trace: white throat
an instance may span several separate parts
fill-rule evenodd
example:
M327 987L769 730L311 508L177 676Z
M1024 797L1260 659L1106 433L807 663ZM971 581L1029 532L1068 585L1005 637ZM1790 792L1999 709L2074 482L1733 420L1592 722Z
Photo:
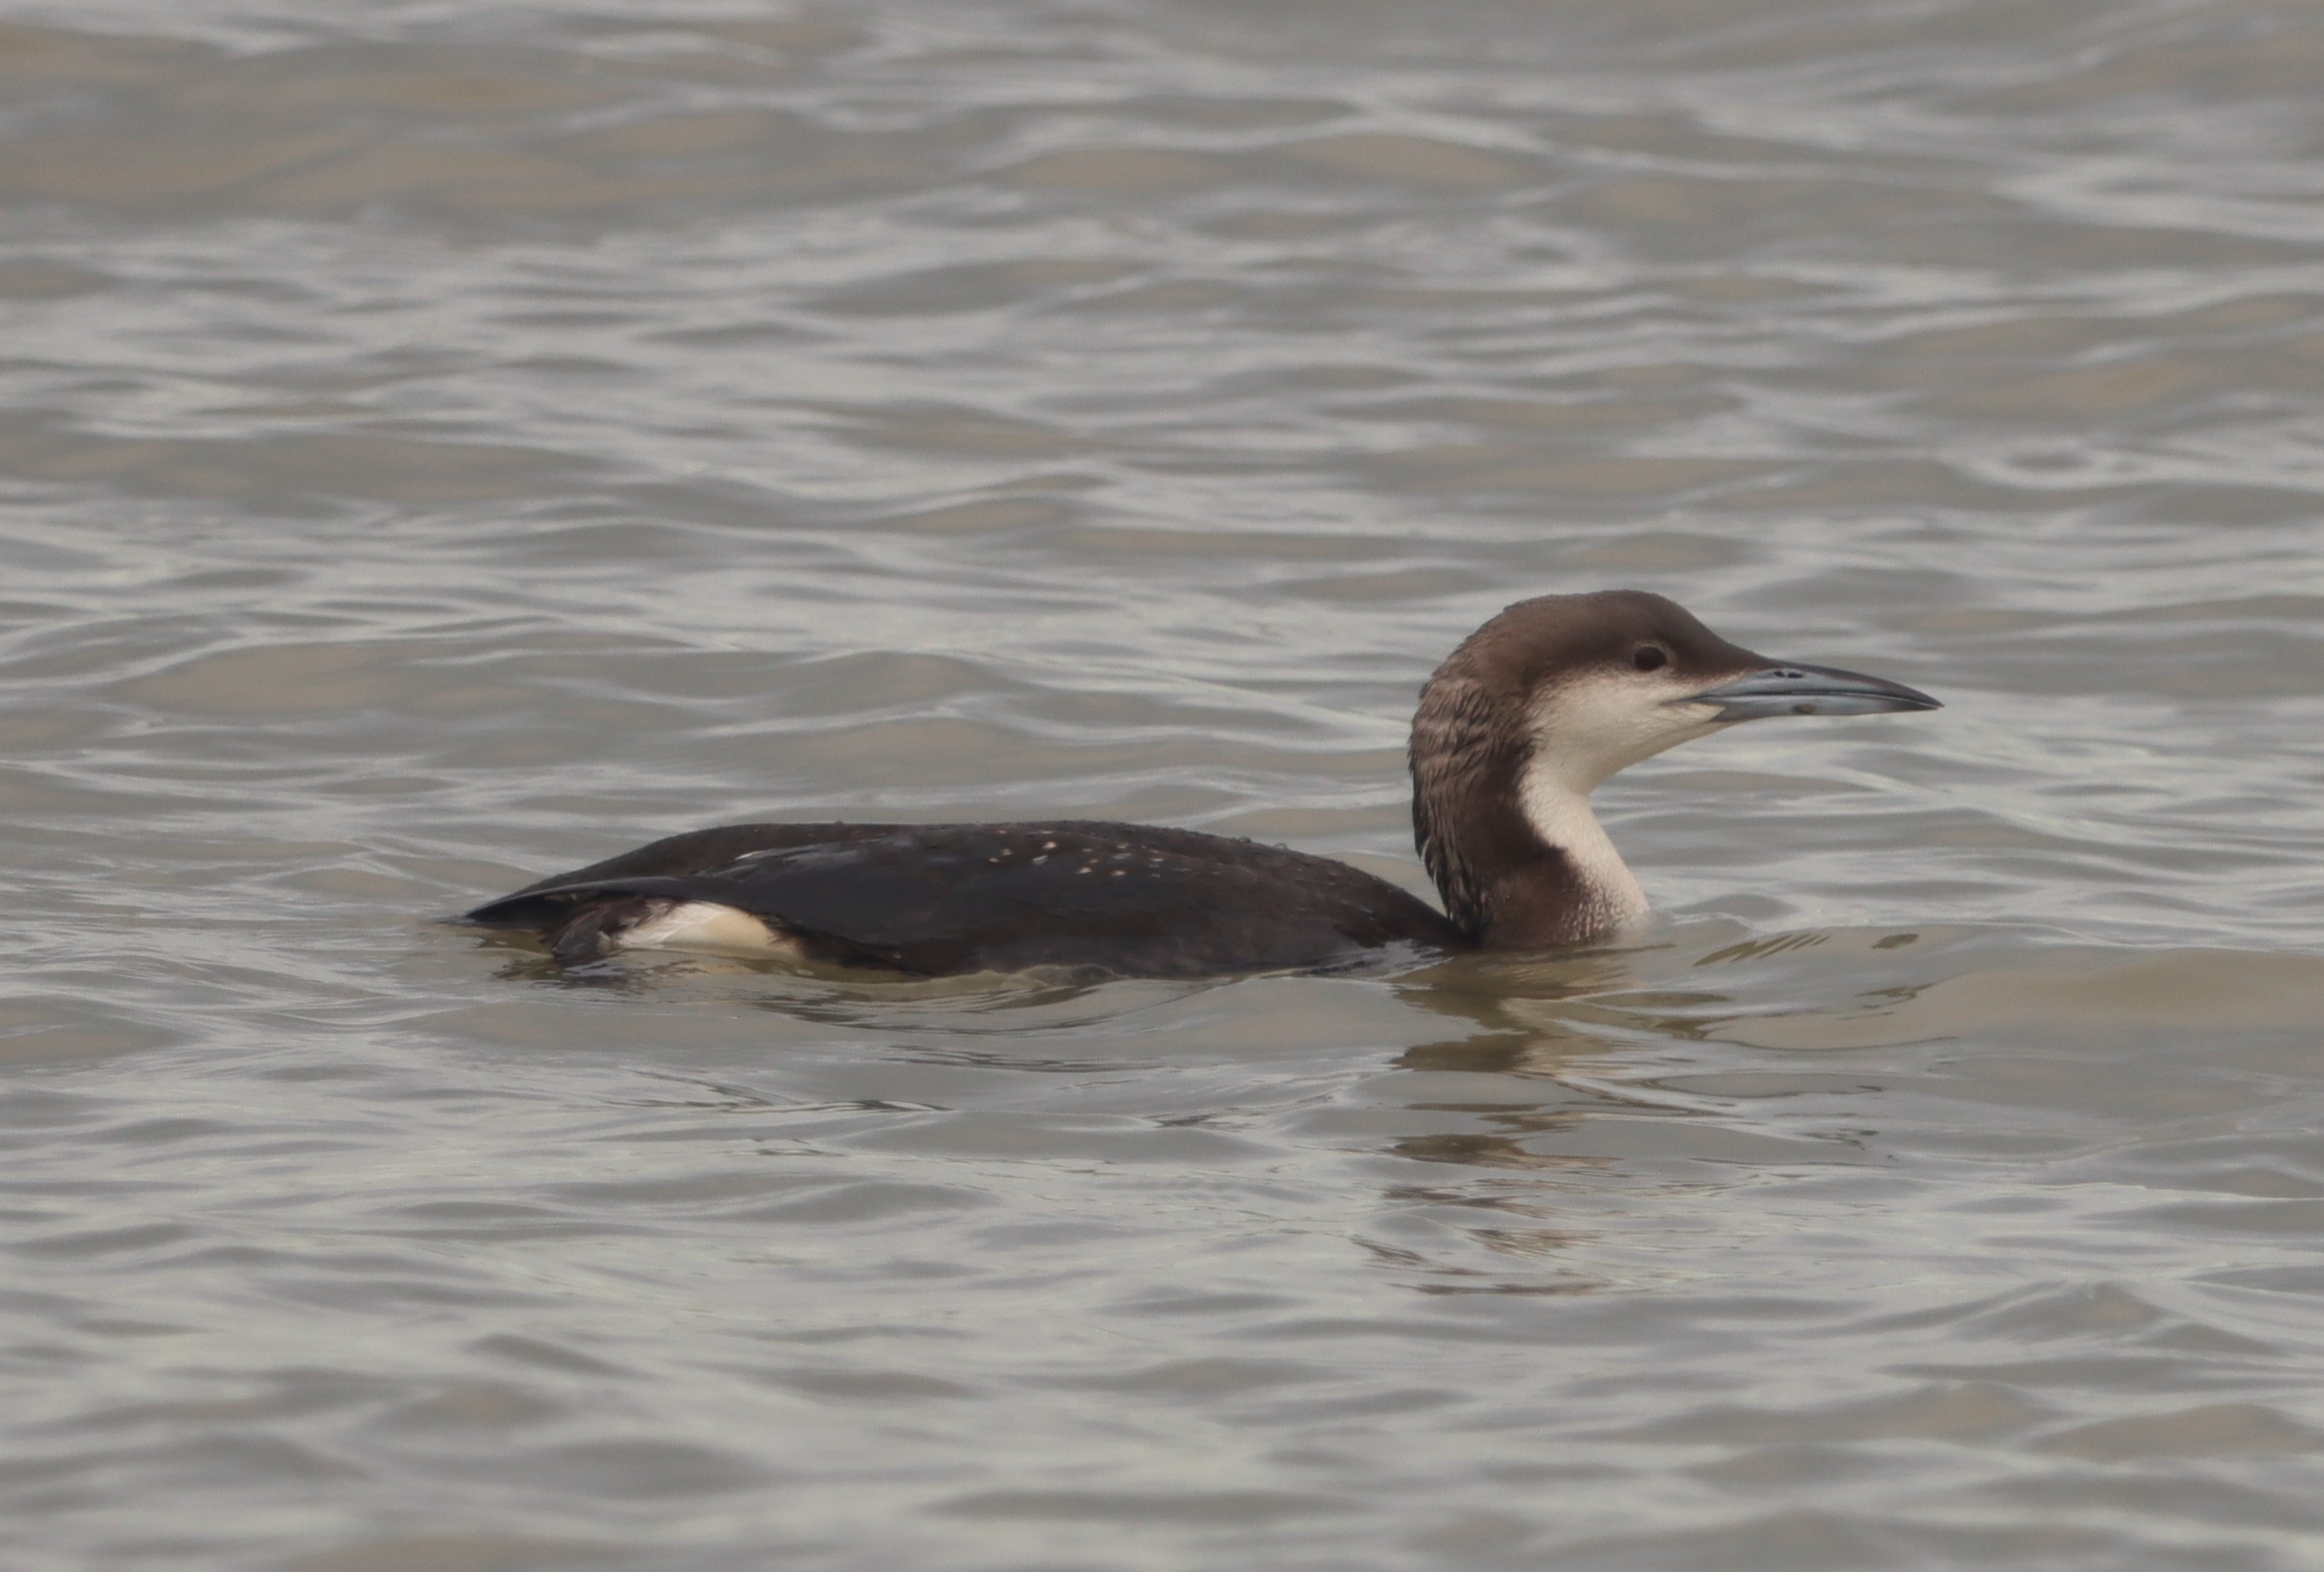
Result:
M1632 925L1650 911L1645 893L1592 811L1587 792L1572 786L1548 761L1538 757L1526 765L1520 784L1520 807L1525 818L1543 842L1564 854L1592 908L1597 925L1610 929Z
M1589 795L1601 781L1631 764L1717 728L1715 711L1705 706L1679 703L1695 686L1674 673L1653 675L1624 673L1585 677L1546 689L1536 697L1529 712L1535 746L1519 782L1521 812L1542 842L1564 853L1604 929L1634 924L1650 910L1644 892L1591 810Z

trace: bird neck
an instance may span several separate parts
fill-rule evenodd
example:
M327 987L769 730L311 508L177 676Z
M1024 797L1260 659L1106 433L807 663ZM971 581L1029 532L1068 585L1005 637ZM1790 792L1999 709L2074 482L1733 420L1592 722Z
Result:
M1592 810L1587 791L1575 789L1536 757L1520 775L1520 811L1539 842L1554 853L1563 870L1558 892L1567 908L1557 924L1569 936L1547 942L1570 942L1614 931L1644 917L1649 908L1645 893Z
M1530 949L1577 942L1606 935L1643 916L1647 908L1643 892L1590 807L1588 786L1560 770L1555 751L1517 726L1497 723L1496 707L1478 684L1439 679L1425 690L1415 722L1411 750L1416 844L1452 920L1485 948Z

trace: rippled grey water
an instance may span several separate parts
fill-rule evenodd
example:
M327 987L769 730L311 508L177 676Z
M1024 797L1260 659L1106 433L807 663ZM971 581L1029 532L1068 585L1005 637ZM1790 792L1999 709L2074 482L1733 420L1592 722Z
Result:
M1569 1567L2312 1567L2324 1561L2324 26L2301 5L1734 0L706 4L10 3L0 56L0 452L6 524L0 763L13 912L1 1068L0 1507L11 1569ZM1521 594L1617 584L1665 590L1755 646L1876 669L1943 694L1938 716L1751 728L1638 769L1602 801L1666 921L1628 948L1377 979L1257 978L1207 986L833 984L700 961L585 986L433 917L656 833L745 816L1101 814L1212 827L1342 855L1413 883L1398 753L1416 681L1481 616Z

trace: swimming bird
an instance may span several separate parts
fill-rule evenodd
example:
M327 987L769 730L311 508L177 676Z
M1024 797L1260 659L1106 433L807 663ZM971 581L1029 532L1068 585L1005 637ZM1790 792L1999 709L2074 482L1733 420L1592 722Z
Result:
M1618 771L1681 743L1763 717L1934 710L1939 701L1901 683L1831 668L1770 660L1722 639L1667 597L1628 590L1539 596L1507 607L1459 645L1422 688L1409 747L1416 846L1443 902L1442 912L1395 884L1333 859L1192 830L1082 819L950 824L755 823L682 833L528 886L466 914L471 923L540 932L558 961L572 966L624 949L689 949L777 957L927 976L1055 966L1135 976L1177 977L1343 966L1377 952L1534 951L1609 937L1646 915L1646 898L1590 808L1591 791Z

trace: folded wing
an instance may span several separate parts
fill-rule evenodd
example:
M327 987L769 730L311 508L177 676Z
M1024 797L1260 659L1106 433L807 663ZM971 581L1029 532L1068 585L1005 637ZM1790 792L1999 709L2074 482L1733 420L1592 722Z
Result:
M1316 966L1356 951L1402 942L1451 949L1462 941L1444 918L1407 892L1342 863L1184 829L1076 821L1047 824L926 826L738 826L681 836L538 884L475 910L470 920L558 933L578 921L608 932L609 902L706 902L747 912L824 960L927 975L1046 966L1092 966L1129 976L1185 976Z

